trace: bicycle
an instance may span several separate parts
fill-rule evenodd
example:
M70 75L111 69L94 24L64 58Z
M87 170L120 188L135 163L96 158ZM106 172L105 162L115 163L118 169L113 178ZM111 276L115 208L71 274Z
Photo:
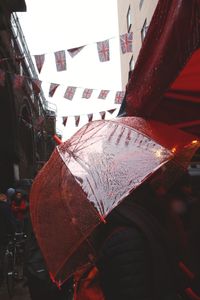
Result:
M23 257L25 240L26 236L23 232L15 232L14 237L10 238L5 251L4 260L4 271L5 277L8 293L10 298L12 298L14 294L14 290L15 282L23 279Z

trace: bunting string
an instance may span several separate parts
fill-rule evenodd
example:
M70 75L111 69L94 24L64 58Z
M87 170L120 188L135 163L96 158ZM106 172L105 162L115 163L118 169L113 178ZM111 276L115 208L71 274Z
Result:
M97 50L100 63L101 62L108 62L110 59L110 40L111 40L117 37L112 37L103 41L95 42L77 47L64 50L60 50L55 52L43 53L42 54L32 55L34 58L38 73L41 73L43 67L45 62L45 56L48 54L52 54L54 53L55 63L57 72L66 71L67 69L67 63L66 52L70 55L71 59L78 55L81 51L83 49L87 46L91 45L92 44L96 44L97 46ZM133 41L133 35L132 31L127 33L119 35L121 50L122 54L130 53L134 50L132 49ZM15 57L16 61L19 63L24 60L27 56L19 56ZM0 58L0 64L6 61L14 59L10 57L3 57L5 58Z
M88 118L88 122L94 121L93 120L94 115L95 115L99 114L100 118L100 119L105 120L107 112L108 113L111 115L117 110L117 108L113 108L111 109L110 109L103 111L84 114L75 115L71 115L63 116L62 119L62 123L64 126L64 128L67 124L69 118L73 117L75 121L75 126L77 127L79 126L80 120L82 116L87 116Z
M25 81L26 80L28 80L32 85L33 91L38 95L41 91L42 87L42 83L46 83L49 84L49 90L48 95L51 99L55 94L56 90L61 86L65 86L64 84L45 82L47 81L42 81L38 79L30 77L23 75L15 74L11 72L0 69L0 87L4 87L6 78L6 73L10 74L12 79L13 87L15 89L20 89L24 87ZM87 100L90 99L94 91L99 91L98 99L105 100L110 92L114 91L115 93L115 104L121 104L123 99L125 95L125 92L123 91L106 90L102 89L103 90L92 88L93 89L89 88L71 86L67 86L63 96L66 100L72 101L74 97L77 90L78 89L83 89L82 98Z

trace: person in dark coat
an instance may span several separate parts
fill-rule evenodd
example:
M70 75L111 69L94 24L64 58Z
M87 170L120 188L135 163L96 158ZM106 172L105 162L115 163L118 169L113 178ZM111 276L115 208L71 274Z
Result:
M8 242L9 235L13 235L16 229L16 224L14 216L13 217L8 201L7 203L7 198L5 194L0 194L0 281L4 280L3 279L3 260L6 246Z
M61 288L59 288L52 282L50 277L43 257L34 234L32 227L31 221L29 216L27 230L27 238L25 252L25 273L30 294L32 300L72 300L72 286L73 280L69 280L69 281L63 284Z
M184 289L186 282L178 268L178 264L181 253L177 253L177 249L174 248L167 231L168 215L163 205L165 201L160 201L147 183L146 184L136 190L133 194L128 197L116 208L111 213L107 218L107 223L97 228L90 241L97 253L95 265L98 271L91 270L79 278L76 289L76 295L75 300L120 300L124 299L129 300L169 300L188 299L186 298L179 298L179 294L181 294ZM95 274L95 278L91 275Z

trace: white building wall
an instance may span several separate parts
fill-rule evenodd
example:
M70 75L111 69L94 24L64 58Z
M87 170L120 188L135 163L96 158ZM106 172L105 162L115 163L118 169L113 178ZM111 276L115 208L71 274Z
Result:
M118 2L119 27L119 34L122 34L128 32L128 30L133 32L133 53L129 53L123 54L121 52L121 70L122 86L124 91L128 80L128 76L130 68L130 63L132 59L132 66L133 68L137 58L142 45L142 37L141 32L146 19L146 26L148 27L156 7L158 0L117 0ZM131 26L128 26L127 17L130 6L130 16Z

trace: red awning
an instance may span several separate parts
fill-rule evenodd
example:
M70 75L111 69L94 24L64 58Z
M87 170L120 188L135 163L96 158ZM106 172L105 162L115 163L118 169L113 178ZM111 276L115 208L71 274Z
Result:
M127 114L146 117L161 121L169 124L173 124L177 127L183 129L196 135L200 136L200 39L200 0L168 0L159 2L155 12L142 48L139 55L136 65L127 88Z

